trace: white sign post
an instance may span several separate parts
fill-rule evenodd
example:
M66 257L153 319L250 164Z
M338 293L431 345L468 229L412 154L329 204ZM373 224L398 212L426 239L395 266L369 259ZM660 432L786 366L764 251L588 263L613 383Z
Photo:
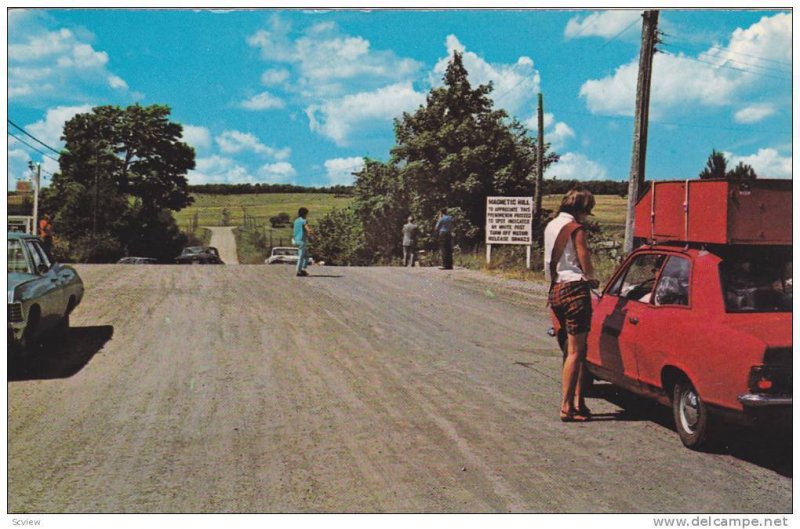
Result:
M485 230L486 234L487 264L491 261L491 246L495 244L518 244L526 245L526 266L530 268L532 236L533 201L531 197L487 197L486 218Z

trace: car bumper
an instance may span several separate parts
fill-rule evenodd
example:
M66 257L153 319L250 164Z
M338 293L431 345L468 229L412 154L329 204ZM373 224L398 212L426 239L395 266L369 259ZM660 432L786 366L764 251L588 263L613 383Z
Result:
M748 393L748 394L739 395L738 400L745 408L764 408L792 406L792 395L775 395L753 394Z

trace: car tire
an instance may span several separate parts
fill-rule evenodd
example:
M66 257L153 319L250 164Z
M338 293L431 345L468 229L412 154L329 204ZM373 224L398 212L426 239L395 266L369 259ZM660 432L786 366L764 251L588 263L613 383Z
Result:
M689 380L683 379L674 384L672 404L674 421L677 432L685 447L695 450L701 450L710 446L710 423L708 409L701 397Z

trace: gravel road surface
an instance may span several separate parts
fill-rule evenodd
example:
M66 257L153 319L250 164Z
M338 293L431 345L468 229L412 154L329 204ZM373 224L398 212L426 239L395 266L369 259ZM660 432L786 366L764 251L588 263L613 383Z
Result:
M784 513L792 511L792 441L736 432L736 442L712 454L684 449L671 427L669 410L646 406L601 384L602 397L588 400L599 419L585 424L563 424L558 419L560 354L545 333L549 325L541 286L492 278L465 270L311 267L311 278L296 278L292 266L142 266L78 265L86 286L85 298L72 317L72 329L37 356L10 364L8 388L8 508L10 513L362 512L713 513Z
M216 248L220 254L220 259L226 264L239 264L237 252L237 247L233 231L234 227L203 227L211 231L211 237L209 245Z

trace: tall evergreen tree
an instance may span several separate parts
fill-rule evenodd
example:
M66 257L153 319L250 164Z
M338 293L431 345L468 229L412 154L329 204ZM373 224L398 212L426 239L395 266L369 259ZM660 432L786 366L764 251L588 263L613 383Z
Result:
M535 140L529 136L525 127L502 110L495 110L490 96L492 83L472 88L460 53L455 52L443 78L444 86L430 90L425 104L412 113L405 113L395 121L396 146L392 150L392 164L400 168L399 175L408 191L409 209L418 218L423 236L432 244L430 237L437 211L446 206L457 219L456 237L460 244L474 245L482 240L485 220L485 197L493 195L533 195L533 173L536 163ZM549 153L544 162L545 166L558 160L558 155Z
M712 149L712 153L707 160L706 165L699 175L699 179L704 179L725 178L727 167L727 160L722 152Z

